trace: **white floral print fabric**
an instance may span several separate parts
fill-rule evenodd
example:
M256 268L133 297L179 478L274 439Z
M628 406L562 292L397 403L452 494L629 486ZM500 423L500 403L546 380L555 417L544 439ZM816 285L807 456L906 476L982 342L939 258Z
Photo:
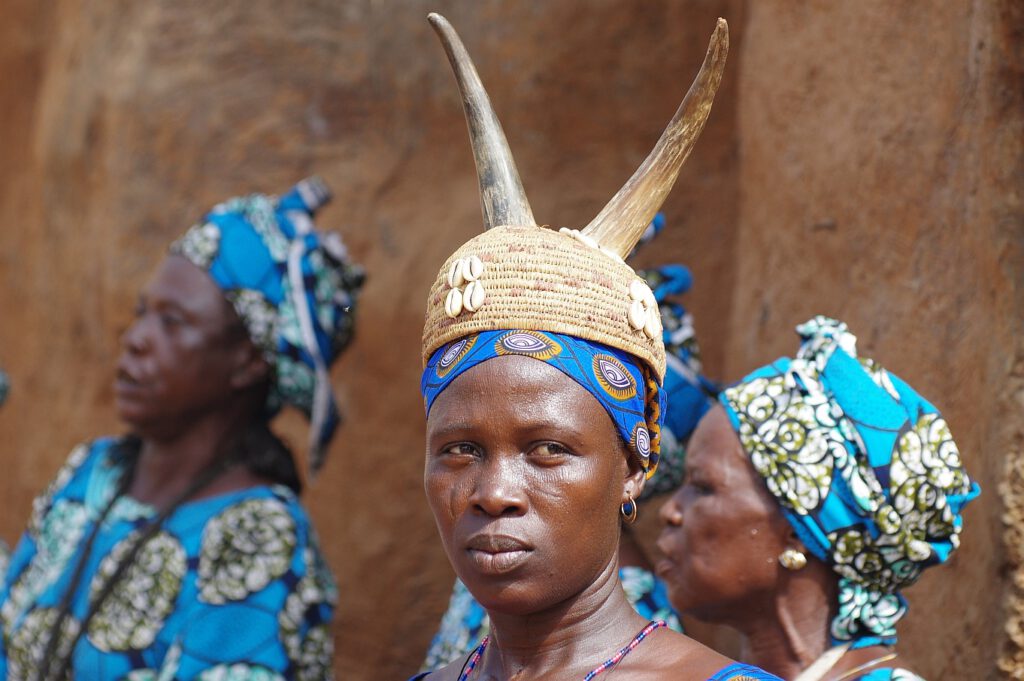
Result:
M839 610L831 625L831 637L838 642L869 639L887 643L895 642L896 624L907 610L899 589L912 584L926 567L943 562L959 546L962 523L959 510L981 491L968 477L947 424L935 408L904 382L872 360L857 357L856 339L841 322L818 316L797 328L803 341L795 359L782 359L756 371L719 395L745 451L805 545L815 556L831 565L839 577Z

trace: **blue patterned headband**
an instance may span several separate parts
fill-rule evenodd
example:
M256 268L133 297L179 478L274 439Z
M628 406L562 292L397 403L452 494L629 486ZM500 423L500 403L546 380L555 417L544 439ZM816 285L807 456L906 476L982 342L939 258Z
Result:
M327 368L352 339L353 309L364 278L361 268L351 263L339 234L315 230L312 215L331 198L325 185L316 177L302 181L280 198L258 194L231 199L217 206L171 246L171 252L182 256L209 273L238 313L255 345L259 347L275 373L267 405L269 414L276 413L284 403L299 408L310 420L310 467L315 472L322 464L325 450L340 420Z
M854 647L896 642L896 625L908 608L899 590L913 583L926 567L944 562L959 545L962 526L961 508L981 491L967 475L947 425L937 410L903 381L870 359L856 357L856 339L841 322L818 316L797 328L803 342L794 360L783 358L754 372L719 395L750 459L806 548L839 574L839 607L830 629L835 642L853 642Z
M591 341L556 333L527 330L496 330L470 335L443 346L432 354L422 375L421 387L428 416L435 400L457 377L477 365L499 356L512 355L531 357L554 367L578 383L598 400L612 419L620 435L639 460L649 479L657 468L660 454L660 435L665 403L664 393L649 370L628 353Z

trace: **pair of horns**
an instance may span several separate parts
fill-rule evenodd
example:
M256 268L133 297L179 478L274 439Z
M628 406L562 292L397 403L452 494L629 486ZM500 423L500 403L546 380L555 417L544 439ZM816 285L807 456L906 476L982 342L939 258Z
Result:
M703 65L678 109L651 153L628 181L582 232L624 258L629 254L664 201L703 128L721 80L728 52L728 29L726 20L719 18L711 39ZM427 18L440 38L453 69L461 92L477 169L485 229L502 225L537 226L504 133L473 63L455 30L443 16L433 13Z

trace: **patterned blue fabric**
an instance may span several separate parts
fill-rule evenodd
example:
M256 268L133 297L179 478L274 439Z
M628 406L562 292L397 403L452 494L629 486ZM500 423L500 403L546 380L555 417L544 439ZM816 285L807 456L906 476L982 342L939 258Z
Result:
M851 677L849 681L925 681L922 677L908 670L899 668L888 668L884 669L876 669L861 675L855 677Z
M803 343L794 359L781 359L748 375L741 383L719 394L747 454L806 548L839 574L839 608L830 628L833 642L854 642L854 647L895 642L897 622L907 611L900 589L913 583L925 568L945 561L959 545L962 526L961 508L981 491L967 475L947 425L937 410L906 383L871 360L857 357L856 339L841 322L819 316L797 328Z
M661 314L666 355L666 372L662 388L666 396L667 404L661 436L661 450L658 471L648 482L641 495L641 500L675 490L684 478L685 446L700 419L709 409L718 390L717 386L703 375L699 344L696 338L692 317L681 304L668 298L688 292L693 283L689 269L681 265L666 265L655 269L638 270L637 274L646 280L654 293Z
M458 658L468 655L490 631L490 623L486 611L475 600L461 581L456 579L446 612L439 628L431 642L422 669L427 670L437 669ZM642 617L652 621L663 620L669 628L681 632L682 626L670 602L664 583L648 570L634 566L626 566L619 569L619 576L628 600Z
M441 347L432 355L422 375L421 386L427 414L438 396L460 375L474 366L499 356L510 355L526 356L545 362L571 378L593 395L605 408L623 439L638 457L649 478L657 468L660 450L660 434L665 405L665 395L647 369L628 353L597 343L561 334L526 330L496 330L471 335Z
M137 681L211 679L323 679L331 677L332 638L329 628L336 596L335 584L321 555L307 515L290 489L278 486L249 488L183 504L144 546L109 599L104 602L75 647L72 678L99 681L126 679ZM56 609L71 580L72 572L100 513L114 494L122 472L112 438L77 447L45 493L36 500L28 529L17 546L0 590L0 679L27 679L46 645ZM63 657L99 585L104 583L141 526L156 514L152 508L121 496L100 528L56 652Z
M217 206L171 246L171 250L209 273L238 313L255 344L262 349L275 374L267 410L273 415L284 403L300 409L312 422L309 442L311 466L315 471L322 464L323 453L340 420L327 369L351 340L353 328L353 308L364 277L361 268L352 264L339 235L315 230L311 219L318 208L329 200L329 192L319 179L310 177L279 198L257 194L231 199Z
M728 681L732 680L741 681L783 681L778 677L759 668L744 664L738 663L734 663L722 669L707 680L710 681Z
M9 379L7 375L4 371L0 370L0 405L2 405L8 396L10 385Z

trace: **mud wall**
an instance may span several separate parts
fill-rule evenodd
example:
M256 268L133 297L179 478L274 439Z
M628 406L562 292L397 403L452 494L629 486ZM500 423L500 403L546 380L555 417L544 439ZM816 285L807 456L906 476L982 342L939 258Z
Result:
M985 491L966 511L963 549L950 566L934 569L907 593L912 607L902 631L903 653L930 679L995 678L995 661L1003 641L1004 555L999 483L1008 460L1020 467L1021 415L1022 248L1024 241L1022 202L1022 12L1013 2L903 3L789 3L781 1L751 2L740 63L738 117L740 209L726 372L731 378L796 348L793 326L819 312L845 320L859 337L859 349L906 379L943 409L969 470Z
M912 591L913 609L904 638L909 658L937 678L980 678L993 673L1001 637L1004 576L998 481L1021 430L1012 386L1020 384L1020 147L1019 56L1010 3L856 4L647 0L320 2L105 2L8 0L0 35L0 363L12 375L13 391L0 416L0 538L15 541L36 494L76 441L118 430L111 399L111 368L138 289L170 241L213 203L240 192L282 191L305 174L322 174L337 195L318 222L342 230L352 251L370 272L355 343L333 371L347 419L325 471L305 495L342 590L337 630L338 672L351 679L402 678L416 668L445 602L451 578L421 491L422 413L418 390L420 329L426 289L443 257L480 227L475 175L453 79L424 15L442 10L461 32L503 121L539 221L580 227L599 210L647 153L696 72L716 16L731 21L733 56L710 122L666 207L670 231L640 258L648 264L669 258L692 265L697 283L690 298L712 375L735 378L755 364L793 349L791 326L816 311L842 315L861 336L863 346L942 405L986 494L968 513L966 546L957 561ZM305 437L299 418L285 416L277 425L300 450Z

